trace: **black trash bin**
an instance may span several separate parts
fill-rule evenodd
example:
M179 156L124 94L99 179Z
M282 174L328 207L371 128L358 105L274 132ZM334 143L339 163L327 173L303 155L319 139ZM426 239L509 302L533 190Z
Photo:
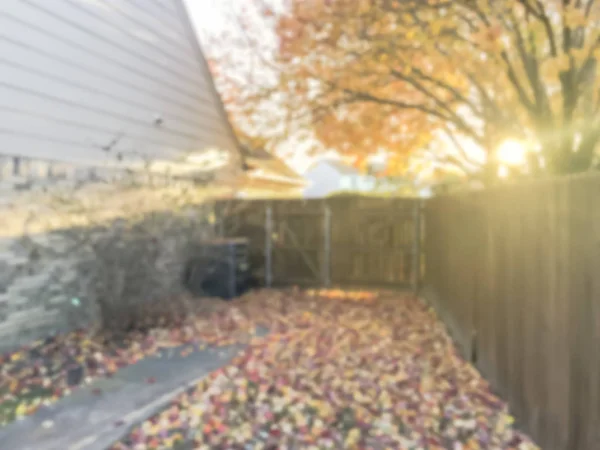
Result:
M251 275L248 257L248 240L244 238L231 238L229 239L218 239L200 243L192 250L192 256L186 266L184 277L184 285L193 294L199 296L219 297L225 299L230 299L240 296L251 287Z

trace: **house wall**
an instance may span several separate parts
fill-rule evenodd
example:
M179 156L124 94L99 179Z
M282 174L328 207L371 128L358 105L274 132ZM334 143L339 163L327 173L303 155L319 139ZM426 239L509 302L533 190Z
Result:
M304 177L307 181L307 187L304 191L304 197L313 198L323 197L328 195L333 192L339 191L342 187L342 176L335 168L327 164L318 164L304 174Z
M144 184L145 172L130 185L121 184L125 170L149 159L174 161L189 153L215 147L231 152L231 167L237 167L237 144L201 54L181 0L1 0L0 5L0 349L9 348L60 331L96 323L103 317L101 307L111 302L126 305L142 304L181 293L183 267L193 243L211 235L208 213L203 203L209 195L190 183L178 184L168 177L152 177L152 183ZM159 127L155 122L157 116L164 120ZM104 182L92 181L96 175Z
M341 173L335 167L326 163L322 163L315 166L303 175L308 181L309 185L304 192L304 196L308 198L314 198L323 197L333 193L341 191L364 192L374 192L379 189L375 176L364 175L359 173L352 174L346 173Z
M158 184L125 188L107 184L88 184L74 191L66 181L61 185L53 185L48 193L34 189L3 196L0 205L1 228L0 239L0 352L58 332L100 326L119 327L129 311L145 309L156 302L175 299L184 293L182 279L186 262L193 256L194 244L212 236L210 196L215 195L214 190L185 184Z
M366 175L359 174L351 175L342 177L350 179L349 183L351 186L349 189L360 192L368 192L373 191L376 187L376 181L375 177Z
M197 43L181 0L132 0L115 2L100 0L3 0L0 4L0 154L91 165L114 164L120 152L120 166L149 158L174 160L189 152L199 152L212 146L231 151L236 150L236 143ZM103 149L118 136L122 136L110 151ZM164 122L159 126L154 122L159 116Z

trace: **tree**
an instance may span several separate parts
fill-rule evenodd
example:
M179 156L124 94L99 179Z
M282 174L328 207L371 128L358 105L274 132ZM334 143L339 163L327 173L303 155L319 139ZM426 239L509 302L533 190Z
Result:
M600 8L595 0L298 0L291 0L286 14L278 18L277 31L280 39L278 95L283 97L295 120L304 120L304 126L313 126L321 140L343 152L370 152L382 147L404 155L426 146L434 136L445 135L454 146L453 152L442 152L441 159L474 175L485 174L488 179L496 174L498 162L493 154L502 141L509 138L529 143L529 164L515 171L526 173L567 173L588 170L596 164L595 151L600 135L600 124L597 58L600 54ZM475 161L463 144L469 140L485 152L484 161Z
M273 115L274 97L279 73L274 60L276 54L277 42L274 30L276 21L275 12L262 0L253 0L252 2L231 4L229 9L223 12L226 25L220 34L201 34L204 45L204 50L214 81L223 101L225 108L235 132L243 147L251 149L265 149L271 152L281 140L283 133L279 115Z

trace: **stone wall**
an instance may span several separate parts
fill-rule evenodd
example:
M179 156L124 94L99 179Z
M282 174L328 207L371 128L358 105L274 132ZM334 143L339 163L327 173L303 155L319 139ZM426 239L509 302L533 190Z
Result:
M186 183L153 184L103 184L54 186L50 189L19 191L10 186L1 189L0 220L0 351L58 332L79 327L98 326L111 318L107 309L137 305L161 298L166 299L182 291L181 277L192 243L211 237L215 227L210 198L220 192Z

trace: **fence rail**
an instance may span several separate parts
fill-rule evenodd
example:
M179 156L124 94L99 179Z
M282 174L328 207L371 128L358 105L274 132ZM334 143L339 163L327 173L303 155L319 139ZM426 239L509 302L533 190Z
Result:
M600 265L600 176L585 176L514 186L486 192L436 198L427 203L425 215L427 227L425 240L427 267L426 281L437 309L453 332L457 341L462 342L480 370L509 402L521 424L545 450L595 450L600 448L600 334L600 277L597 272Z
M251 239L251 262L267 285L283 285L292 284L328 286L337 285L415 287L419 281L421 258L421 201L414 199L390 199L353 197L326 200L230 201L217 204L217 213L222 224L221 232L225 236L243 236Z

